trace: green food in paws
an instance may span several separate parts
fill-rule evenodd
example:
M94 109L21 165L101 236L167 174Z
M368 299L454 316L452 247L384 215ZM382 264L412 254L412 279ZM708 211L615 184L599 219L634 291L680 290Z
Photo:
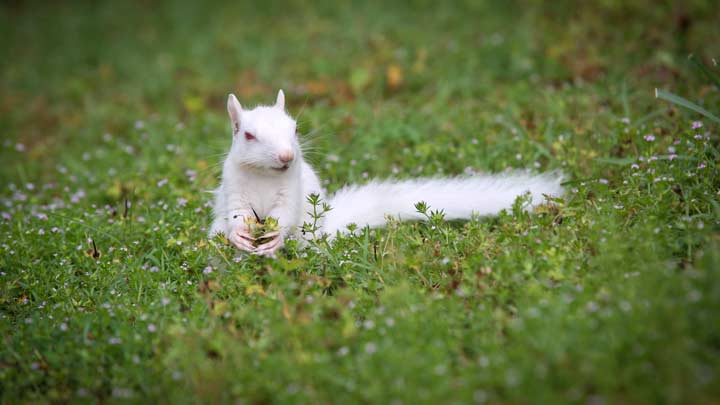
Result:
M272 217L268 217L259 220L252 217L248 217L245 219L245 223L249 228L254 241L254 245L258 246L268 242L273 238L263 238L262 236L275 231L279 231L279 224L277 218Z

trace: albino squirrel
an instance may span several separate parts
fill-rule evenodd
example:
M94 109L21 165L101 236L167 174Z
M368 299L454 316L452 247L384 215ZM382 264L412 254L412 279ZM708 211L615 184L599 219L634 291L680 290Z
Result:
M333 208L320 219L320 231L333 236L338 232L347 232L347 225L354 223L359 226L382 227L388 214L402 220L421 220L426 218L415 210L416 203L424 200L433 210L443 210L447 219L469 219L473 215L493 215L512 206L517 197L529 193L530 206L534 206L543 202L543 195L558 196L562 194L561 177L558 173L535 175L519 173L468 176L447 178L423 178L408 180L375 180L365 185L349 185L326 199L318 177L312 167L304 160L299 143L295 120L285 111L285 94L280 90L274 105L244 110L234 95L229 95L227 104L233 135L232 145L223 166L221 186L215 191L214 218L209 235L223 233L237 249L272 257L288 236L296 236L304 223L312 223L312 206L306 198L311 194L317 194ZM247 219L272 217L278 219L279 229L257 238L253 236ZM265 241L256 246L255 239Z

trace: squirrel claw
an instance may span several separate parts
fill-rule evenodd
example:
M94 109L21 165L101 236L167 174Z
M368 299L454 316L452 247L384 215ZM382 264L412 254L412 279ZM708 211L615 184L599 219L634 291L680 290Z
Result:
M238 227L232 231L228 239L235 247L241 250L250 252L254 251L255 248L252 241L253 241L252 235L246 230L240 227Z
M261 245L257 246L253 252L257 255L264 256L272 257L276 254L274 253L283 246L283 240L282 235L278 232L271 232L262 237L273 237L273 239L268 242Z
M251 242L248 241L244 239L235 239L231 238L230 240L233 245L240 250L251 252L255 249Z
M278 230L274 231L272 231L265 234L259 237L258 239L268 239L273 238L273 239L279 235L280 235L280 231Z

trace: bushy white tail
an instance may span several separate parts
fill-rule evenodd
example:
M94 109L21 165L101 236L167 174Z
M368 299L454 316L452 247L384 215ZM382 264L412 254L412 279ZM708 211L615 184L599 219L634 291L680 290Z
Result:
M443 178L424 178L400 181L396 180L374 181L362 186L352 185L342 189L329 199L332 210L325 215L323 231L332 235L337 231L345 232L347 225L354 223L361 227L368 225L372 227L382 226L386 222L385 216L390 215L401 220L421 220L426 217L416 211L415 204L421 201L425 201L431 210L443 210L447 219L468 219L474 214L482 216L498 214L501 210L510 208L518 196L530 193L530 204L534 206L544 202L543 194L554 196L562 196L563 190L561 185L562 175L557 172L535 175L514 172L509 174L482 175L467 177Z

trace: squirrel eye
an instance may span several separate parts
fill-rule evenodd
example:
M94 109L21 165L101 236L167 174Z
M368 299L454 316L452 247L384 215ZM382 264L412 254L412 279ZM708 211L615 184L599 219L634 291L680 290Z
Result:
M244 133L246 140L254 140L257 138L254 135L249 132L246 132Z

